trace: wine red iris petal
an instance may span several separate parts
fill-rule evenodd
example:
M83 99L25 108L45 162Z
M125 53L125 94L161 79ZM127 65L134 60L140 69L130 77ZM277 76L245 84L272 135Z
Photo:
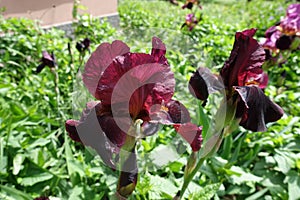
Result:
M72 139L85 145L94 148L98 153L104 162L110 166L115 168L115 164L113 158L113 153L118 153L119 149L125 142L126 134L119 128L110 114L109 109L103 106L98 102L89 102L85 110L83 111L82 116L79 121L71 120L66 120L66 129L69 135Z
M254 131L266 131L266 123L271 122L277 121L282 117L283 113L282 108L275 103L270 100L259 87L252 85L253 86L233 87L237 93L239 97L239 101L236 112L236 116L241 118L240 125L249 130Z
M198 126L194 124L189 122L190 123L182 124L175 124L174 127L177 132L191 145L193 151L199 151L201 147L203 139L202 136L202 129L201 125L199 128Z
M250 79L249 75L253 76L254 78L264 73L261 67L265 60L265 51L252 36L255 32L255 29L249 29L251 30L246 30L242 32L237 32L235 36L235 40L231 54L229 58L225 63L222 69L220 74L223 79L224 83L226 87L238 86L242 86L246 85L245 80ZM245 73L246 73L249 78L245 79Z
M91 56L87 62L82 76L83 81L90 93L98 99L99 99L100 94L98 93L96 89L97 89L98 83L103 73L108 66L112 63L113 59L130 51L129 47L124 43L121 41L117 40L113 42L112 43L112 44L107 43L103 43L93 52Z

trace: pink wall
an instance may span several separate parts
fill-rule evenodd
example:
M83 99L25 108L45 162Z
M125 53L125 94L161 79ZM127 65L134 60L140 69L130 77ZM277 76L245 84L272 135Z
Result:
M68 23L72 21L72 14L73 4L74 0L0 0L0 8L5 6L6 10L3 14L5 18L10 17L24 17L32 19L37 19L41 21L42 26L47 26L58 25ZM87 10L84 10L83 13L89 13L95 16L106 16L113 15L117 14L117 0L81 0L81 4L87 7Z

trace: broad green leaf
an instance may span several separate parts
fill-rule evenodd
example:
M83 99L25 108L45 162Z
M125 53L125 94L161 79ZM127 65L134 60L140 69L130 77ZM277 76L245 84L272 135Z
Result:
M245 199L246 200L256 200L263 196L268 190L268 188L264 188L266 189L263 189L250 196Z
M168 166L172 172L178 172L176 173L183 172L181 171L183 167L185 164L181 163L183 162L173 161L175 162L171 162Z
M4 174L7 173L7 156L1 156L0 159L0 174Z
M40 146L41 147L46 146L49 142L50 144L51 140L42 138L40 138L36 140L32 143L31 143L29 147L32 148L32 149Z
M30 195L23 192L12 187L4 186L5 185L0 185L0 189L5 192L10 196L14 198L16 199L14 200L32 200L32 197Z
M14 157L13 162L13 174L16 175L20 172L19 171L23 168L23 165L22 165L25 158L26 157L22 154L18 154Z
M232 171L240 174L239 176L235 175L232 175L230 178L234 184L238 184L239 185L246 182L259 182L263 180L263 178L256 176L248 172L245 172L242 168L235 166L233 166L229 169Z
M299 173L298 173L295 171L290 171L287 176L285 180L288 184L288 190L289 200L298 200L300 197L300 180Z
M29 177L19 178L18 181L21 185L26 186L33 186L35 184L49 180L54 177L53 176L53 175L49 173L45 172L46 173L37 174Z
M291 168L291 164L292 164L286 157L278 154L275 154L274 158L276 161L278 165L278 169L283 173L285 174L288 173L288 172Z
M198 191L194 193L190 194L190 195L189 199L194 200L208 200L212 199L215 194L216 196L216 194L219 189L221 185L221 183L216 183L214 184L206 185L205 187Z
M79 173L82 178L85 174L83 167L83 165L78 162L76 162L71 151L71 149L69 145L69 141L70 141L66 133L65 136L65 143L64 143L66 159L68 172L69 176L70 176L74 173Z
M75 186L72 190L72 192L68 199L71 200L80 200L83 199L79 196L83 193L83 188L79 186Z
M171 180L163 178L157 175L154 176L150 175L150 184L153 191L152 190L152 195L150 198L151 200L155 196L153 193L160 194L164 193L169 195L169 197L171 197L175 195L177 193L178 189Z

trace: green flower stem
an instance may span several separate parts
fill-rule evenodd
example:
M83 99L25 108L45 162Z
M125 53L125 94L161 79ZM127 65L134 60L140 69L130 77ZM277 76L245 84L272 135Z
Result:
M201 158L193 170L192 170L190 174L188 174L184 180L184 181L183 185L181 189L177 195L174 199L176 199L177 196L177 200L179 195L179 199L181 199L185 192L185 191L195 175L198 171L202 165L206 158L207 157L202 157L204 158Z
M224 129L222 129L215 134L210 138L208 139L204 145L203 150L197 153L194 152L191 154L186 167L188 168L185 172L184 177L184 181L183 185L181 189L173 199L175 200L180 199L183 197L185 191L195 175L198 172L204 161L215 153L216 153L219 148L224 136ZM198 162L197 161L197 155L196 154L200 154L200 157L199 155L200 159ZM194 163L197 163L198 164L194 167Z
M67 119L63 112L59 109L60 101L60 93L58 85L59 83L59 76L57 71L57 67L55 64L55 68L51 68L51 71L54 75L55 92L56 94L57 108L58 112L64 121L65 120Z

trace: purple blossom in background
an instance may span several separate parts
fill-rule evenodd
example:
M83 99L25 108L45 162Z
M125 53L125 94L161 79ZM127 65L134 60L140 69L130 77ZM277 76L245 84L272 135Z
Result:
M296 39L297 37L299 41L300 33L300 4L290 4L287 9L285 18L284 18L277 24L276 25L271 27L266 31L265 36L265 40L263 44L262 45L265 49L276 54L278 54L280 50L290 50L291 48L296 49L300 47L300 45L294 47L292 43L297 42Z
M286 13L286 17L281 21L280 26L282 33L289 36L296 35L296 36L300 36L300 4L292 4L288 6Z
M185 19L185 23L182 25L182 29L184 26L187 26L189 31L192 31L194 27L198 24L199 21L193 13L189 13L191 14L187 14Z

